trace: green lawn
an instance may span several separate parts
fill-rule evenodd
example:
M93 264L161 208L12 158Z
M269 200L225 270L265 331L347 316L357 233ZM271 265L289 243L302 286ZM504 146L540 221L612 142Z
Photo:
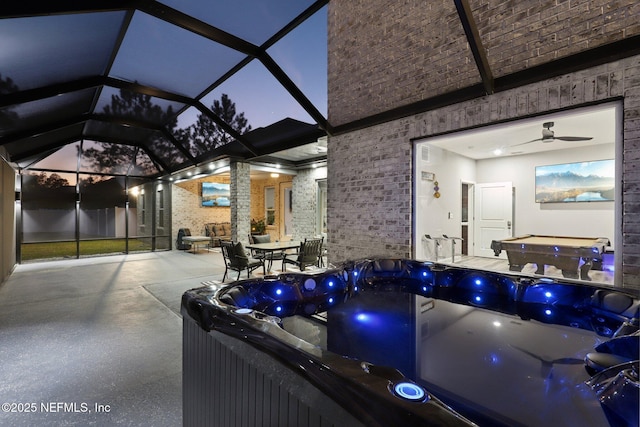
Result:
M22 261L28 261L42 259L75 258L77 249L75 240L65 242L27 243L23 243L21 247L22 257ZM125 243L125 239L102 239L98 240L84 240L80 241L80 256L88 256L106 254L124 253L126 249ZM147 251L151 251L151 237L144 239L129 239L129 252Z

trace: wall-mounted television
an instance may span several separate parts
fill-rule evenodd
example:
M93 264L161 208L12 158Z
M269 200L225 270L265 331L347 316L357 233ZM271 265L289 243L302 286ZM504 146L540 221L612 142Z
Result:
M230 207L230 184L226 183L203 182L201 190L201 207Z
M614 159L602 160L541 166L535 166L535 202L542 203L586 202L605 201L613 201L615 193L615 181L614 177L615 171Z

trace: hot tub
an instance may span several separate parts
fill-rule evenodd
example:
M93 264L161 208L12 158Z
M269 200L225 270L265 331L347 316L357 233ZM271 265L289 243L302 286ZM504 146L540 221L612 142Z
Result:
M288 273L262 279L246 279L224 287L204 287L187 291L181 300L184 323L183 358L184 425L278 425L453 426L638 426L638 363L640 303L636 294L569 281L491 272L402 259L369 259L352 262L316 274Z

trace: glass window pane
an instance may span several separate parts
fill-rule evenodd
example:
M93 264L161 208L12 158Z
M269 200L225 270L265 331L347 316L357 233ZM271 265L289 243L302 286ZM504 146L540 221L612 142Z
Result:
M76 181L75 174L69 174L45 172L27 172L22 175L22 190L21 198L23 238L24 242L54 241L75 240L76 219L75 208L75 191Z
M161 0L164 4L193 16L211 25L258 45L262 44L282 27L288 23L310 6L314 2L310 0L271 0L267 1L259 0L209 1L187 0Z
M126 15L126 11L43 16L11 19L3 19L0 28L0 38L2 45L0 52L0 61L3 78L11 78L19 90L25 90L57 83L72 81L84 77L100 75L104 74Z
M166 90L175 93L193 97L197 96L229 69L244 58L243 54L183 29L140 12L136 12L132 20L117 57L110 72L111 76Z
M327 51L327 7L325 6L284 37L268 50L269 54L287 74L296 85L323 115L327 118L327 66L328 62Z
M137 153L134 166L129 173L130 176L151 176L156 175L160 173L160 171L145 152L140 148Z
M28 167L35 161L39 161L43 159L48 155L53 153L60 147L60 141L67 141L72 140L76 136L80 136L82 131L83 123L58 129L54 131L16 140L12 142L8 143L4 146L13 158L17 160L19 156L27 155L29 153L38 153L16 161L19 166L24 168Z
M79 228L81 239L120 238L125 237L125 209L126 195L123 177L109 177L81 174L79 178L80 199Z
M82 152L80 166L80 172L96 172L110 174L126 174L132 167L135 156L136 148L134 147L121 144L114 144L85 140L82 144Z
M247 121L247 125L254 129L267 126L288 117L308 123L316 123L297 102L259 61L254 60L249 64L203 98L202 103L214 112L223 113L219 116L228 123L232 124L242 114ZM223 95L227 95L230 102L226 105L222 101ZM216 100L222 108L216 108L215 104ZM244 127L241 133L245 133L248 129Z
M236 139L231 136L207 116L195 108L190 108L178 117L178 127L173 133L175 138L179 141L182 146L187 147L191 155L198 158L210 154L215 149L223 146Z
M178 168L188 163L188 159L185 155L174 143L175 142L169 140L160 133L156 132L153 137L141 142L141 146L145 148L148 153L153 153L153 155L158 157L167 167L174 169Z
M151 251L152 247L152 239L144 237L146 234L151 235L144 232L151 229L146 226L147 205L145 199L145 181L138 179L127 178L128 194L128 222L129 252Z
M115 142L127 142L131 144L135 144L142 140L150 138L157 130L142 127L126 126L122 124L93 120L87 122L85 129L85 133L88 137L93 138L99 135L101 140Z
M36 260L53 260L69 258L75 258L77 255L77 245L76 241L57 241L55 242L41 242L23 243L21 246L21 262L24 262Z
M171 199L170 197L171 193L170 184L162 183L158 183L155 188L156 194L156 236L162 238L157 240L157 245L165 241L162 237L170 237L171 223ZM157 246L158 249L165 249L169 248L165 244L161 244L161 248ZM170 240L166 242L170 244Z
M129 186L132 190L130 200L135 197L136 199L136 214L137 218L136 222L138 228L135 230L130 229L129 238L135 238L151 247L152 241L151 237L154 235L153 230L153 207L154 185L155 184L147 182L147 183L140 182L138 183L133 183Z
M115 238L111 239L100 239L80 240L79 245L79 257L89 257L99 255L112 255L125 253L126 249L126 238L118 239Z
M42 160L30 166L31 168L40 169L61 170L66 171L73 172L77 171L79 147L80 149L80 142L75 143L64 146Z
M89 89L80 91L67 93L56 96L16 105L9 107L14 118L10 127L0 127L0 136L23 130L27 130L37 128L41 126L54 124L60 121L82 115L90 110L93 97L95 93L95 89ZM6 113L5 109L0 109L0 117Z
M173 117L178 111L184 107L184 104L122 89L118 89L110 87L104 87L101 92L100 97L96 106L96 111L105 114L118 117L131 117L155 124L159 126L163 125Z
M270 226L275 224L276 211L275 208L275 187L265 187L265 211L266 225Z

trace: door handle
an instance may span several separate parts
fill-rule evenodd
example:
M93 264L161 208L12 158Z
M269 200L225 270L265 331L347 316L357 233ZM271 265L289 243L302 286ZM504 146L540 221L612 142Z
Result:
M510 230L511 230L511 228L512 224L510 220L508 220L507 223L507 229Z

